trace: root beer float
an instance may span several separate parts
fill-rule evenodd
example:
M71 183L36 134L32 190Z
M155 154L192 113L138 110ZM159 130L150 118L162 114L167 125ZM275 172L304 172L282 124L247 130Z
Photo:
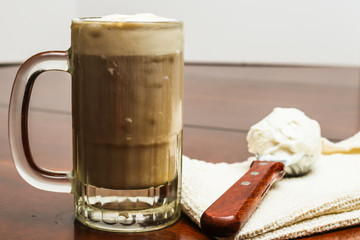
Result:
M100 18L90 18L74 19L71 26L72 46L70 51L72 64L70 67L73 78L72 89L73 113L73 132L74 174L81 183L99 188L114 189L142 189L159 186L173 181L177 178L178 160L181 156L182 128L183 72L183 50L182 23L171 19L158 17L151 14L140 14L131 16L121 15L113 15Z
M49 51L36 54L27 60L19 69L14 82L9 108L9 138L15 167L26 182L39 189L56 192L70 193L74 194L74 215L78 221L91 228L114 232L145 232L163 228L172 224L180 217L182 142L183 68L183 27L182 22L149 14L128 15L113 15L104 17L73 19L71 27L71 48L67 51ZM32 156L28 136L28 109L32 88L39 74L54 70L70 73L72 78L73 170L67 172L43 168L37 165Z

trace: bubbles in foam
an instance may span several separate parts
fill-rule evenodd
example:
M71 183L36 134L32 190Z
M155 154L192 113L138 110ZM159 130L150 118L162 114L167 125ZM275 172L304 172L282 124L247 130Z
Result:
M78 18L72 20L76 22L87 21L91 21L112 22L174 22L178 20L170 18L162 17L158 16L151 13L141 13L132 15L126 15L116 14L95 18L83 18L80 19Z

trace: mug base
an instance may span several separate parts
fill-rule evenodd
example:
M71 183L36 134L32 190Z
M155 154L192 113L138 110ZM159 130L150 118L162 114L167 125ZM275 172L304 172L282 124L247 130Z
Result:
M181 214L179 194L177 187L178 180L176 177L172 182L156 187L146 189L126 190L119 190L99 188L78 182L78 193L74 193L75 199L75 216L81 223L95 229L112 232L143 232L157 230L168 226L176 222L179 218Z

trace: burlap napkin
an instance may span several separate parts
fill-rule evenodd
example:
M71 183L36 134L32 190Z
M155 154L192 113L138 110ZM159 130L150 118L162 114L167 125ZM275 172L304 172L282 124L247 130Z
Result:
M310 173L301 177L285 178L273 185L259 206L244 227L232 238L239 239L290 239L338 228L360 224L360 154L358 154L360 147L360 133L351 138L336 144L332 143L325 139L323 141L323 154L313 167ZM249 159L245 162L232 164L222 163L215 164L183 157L183 173L182 206L184 212L196 223L200 226L200 218L203 212L234 183L248 170L253 159Z

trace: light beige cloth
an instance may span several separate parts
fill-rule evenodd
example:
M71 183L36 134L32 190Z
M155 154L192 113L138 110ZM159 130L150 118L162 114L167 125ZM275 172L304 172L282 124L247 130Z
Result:
M320 159L314 164L310 173L301 177L285 178L273 185L259 206L244 227L232 238L239 239L290 239L339 228L360 224L360 154L344 154L360 147L360 135L355 135L353 140L349 139L345 143L334 144L324 139L323 143L327 155L321 155ZM229 164L225 163L219 163L215 164L183 157L182 209L192 220L200 226L200 218L203 212L248 170L253 159L240 163ZM338 151L342 153L330 154Z

